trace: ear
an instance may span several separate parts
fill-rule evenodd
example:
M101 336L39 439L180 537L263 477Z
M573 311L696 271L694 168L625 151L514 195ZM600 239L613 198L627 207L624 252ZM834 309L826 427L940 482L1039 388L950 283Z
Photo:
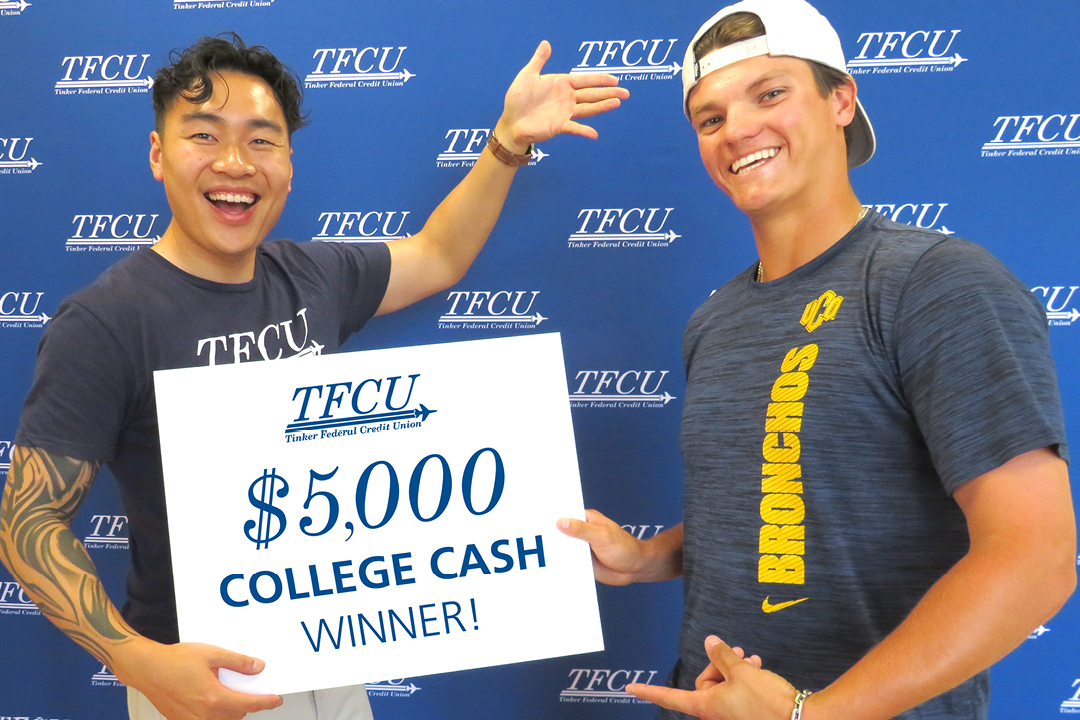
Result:
M162 154L161 139L159 133L155 130L150 133L150 138L151 146L149 156L150 165L154 178L158 181L163 181L163 173L161 159Z
M853 78L848 76L845 83L833 89L830 96L838 126L845 127L852 122L856 109L857 87Z
M291 192L292 189L291 184L293 176L293 166L291 160L293 152L293 148L290 146L289 152L290 156L289 177L289 181L287 189L287 192Z

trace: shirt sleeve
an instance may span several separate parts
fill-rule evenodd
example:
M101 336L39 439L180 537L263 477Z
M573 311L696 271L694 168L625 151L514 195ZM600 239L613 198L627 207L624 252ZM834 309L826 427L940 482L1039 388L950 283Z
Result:
M388 285L391 263L389 250L385 243L370 243L356 244L321 242L306 242L299 245L331 281L338 305L339 315L342 320L340 341L344 342L350 335L358 330L375 314L383 299Z
M1030 292L1009 270L980 246L952 238L930 248L913 267L902 292L897 310L896 329L897 358L903 391L918 424L943 485L950 495L963 483L996 468L1022 453L1048 446L1068 460L1062 409L1044 312Z
M46 328L38 347L33 383L24 405L15 441L17 445L36 448L82 460L110 461L126 419L132 410L134 381L130 361L112 334L93 313L79 303L70 299L64 302Z

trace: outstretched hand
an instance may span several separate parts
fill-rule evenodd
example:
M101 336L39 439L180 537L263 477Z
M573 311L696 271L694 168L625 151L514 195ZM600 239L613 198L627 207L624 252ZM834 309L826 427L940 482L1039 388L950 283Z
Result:
M592 552L594 575L597 581L611 585L626 585L635 581L635 574L641 571L644 561L644 542L627 533L621 526L595 510L585 509L586 521L570 518L562 518L557 523L558 529L568 536L589 542Z
M629 97L628 90L618 87L618 78L608 74L539 74L551 54L551 46L545 39L539 45L530 61L518 74L506 94L503 118L510 132L510 137L499 136L500 141L521 151L531 143L541 142L562 133L573 134L595 139L599 134L591 127L575 121L617 108L622 100Z
M643 684L629 684L625 690L637 697L669 709L695 716L704 720L787 720L791 716L797 691L793 686L781 677L762 668L761 659L756 655L746 659L742 648L732 648L713 635L704 640L710 663L696 680L694 692Z

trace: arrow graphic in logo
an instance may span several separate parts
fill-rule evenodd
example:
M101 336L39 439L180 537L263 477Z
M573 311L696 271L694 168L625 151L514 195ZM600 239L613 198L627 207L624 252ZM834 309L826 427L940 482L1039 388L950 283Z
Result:
M401 71L385 73L363 73L341 74L313 73L305 76L305 82L342 81L383 80L399 80L406 82L416 75L405 69Z
M657 73L666 74L671 73L673 77L677 74L681 72L681 65L674 63L670 65L661 65L657 66L649 65L644 66L580 67L576 67L569 70L570 74L596 73L605 73L615 75L620 75L646 73Z
M633 241L633 240L656 241L665 241L669 244L676 239L683 236L670 230L666 233L575 233L568 237L568 241L582 241L615 239Z
M528 315L520 316L516 315L506 316L476 316L444 315L440 317L439 322L472 322L486 324L501 322L531 322L538 326L542 321L548 319L537 312L535 315Z
M570 394L568 398L572 401L609 401L613 400L628 401L642 401L661 402L665 405L676 397L666 392L664 394L644 395L595 394Z
M482 152L470 153L449 152L445 153L441 153L437 158L438 161L450 161L467 160L476 161L480 156ZM539 147L534 145L532 156L533 162L538 162L544 158L548 157L551 155L543 152Z
M20 12L32 4L24 1L26 0L20 0L17 2L0 2L0 10L17 10Z
M154 82L152 77L148 77L140 79L130 80L125 79L121 80L87 80L57 81L55 85L56 89L75 88L120 87L145 87L147 90L151 88Z
M883 67L906 66L914 67L925 66L949 66L956 67L968 60L957 53L952 57L930 58L873 58L848 60L847 67Z
M361 235L355 236L313 236L310 240L318 242L336 242L350 244L380 242L395 240L411 237L411 233L403 233L405 234L392 236L386 235L375 235L365 236Z
M369 691L373 690L378 691L386 691L405 694L406 690L410 696L415 692L421 688L410 682L409 686L388 684L373 684L369 683L365 685Z
M152 245L160 240L160 235L144 238L108 238L100 239L68 238L66 241L66 246L120 245L125 246L129 245L144 246Z
M1071 323L1080 318L1080 312L1075 308L1070 311L1048 312L1046 314L1048 320L1064 320Z
M30 161L0 161L0 168L28 168L32 171L42 164L32 157Z
M398 411L371 415L355 416L341 418L290 423L286 426L285 433L287 434L304 430L311 430L344 427L382 422L392 420L414 419L419 418L421 423L431 414L438 411L429 409L421 404L419 409Z

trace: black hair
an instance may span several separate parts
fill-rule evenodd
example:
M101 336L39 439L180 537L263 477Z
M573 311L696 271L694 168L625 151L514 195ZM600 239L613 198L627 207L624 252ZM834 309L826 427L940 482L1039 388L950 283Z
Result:
M263 46L247 46L237 33L229 32L217 37L203 37L195 44L181 51L173 50L170 54L170 64L161 68L155 75L152 96L156 128L160 134L163 129L165 115L171 104L179 98L194 104L203 103L211 97L214 89L212 73L224 71L234 71L260 78L270 86L284 114L289 136L307 124L307 116L301 110L303 93L297 76Z

